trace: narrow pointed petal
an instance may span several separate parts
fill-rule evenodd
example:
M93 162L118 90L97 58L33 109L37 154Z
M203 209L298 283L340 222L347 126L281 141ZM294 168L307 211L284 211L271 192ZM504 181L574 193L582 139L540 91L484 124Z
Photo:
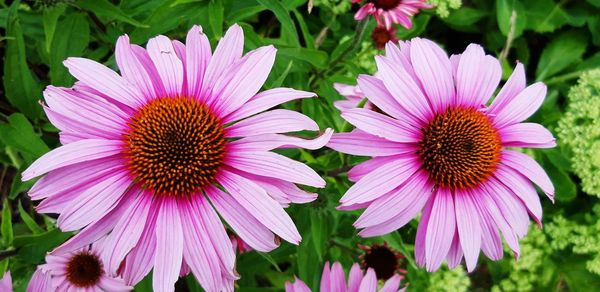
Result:
M153 282L153 290L162 292L174 291L175 282L177 281L183 258L183 252L184 242L181 218L175 201L168 198L163 200L158 215L156 222L156 249L154 265Z
M541 166L532 158L524 153L508 150L504 150L502 153L502 163L510 167L514 170L519 172L541 188L544 193L554 202L554 197L555 189L549 177Z
M481 248L481 239L482 235L480 219L475 205L471 196L468 192L457 190L454 197L456 220L456 224L461 245L467 265L468 272L474 271Z
M453 234L456 227L456 222L454 200L450 190L440 188L433 198L430 217L427 224L427 228L425 244L425 249L426 265L427 271L432 272L438 269L448 253L451 246Z

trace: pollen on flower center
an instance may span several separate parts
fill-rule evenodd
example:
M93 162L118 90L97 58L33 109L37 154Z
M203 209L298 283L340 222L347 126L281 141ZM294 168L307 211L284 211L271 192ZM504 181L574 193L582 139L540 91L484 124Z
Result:
M66 275L67 280L75 286L82 288L89 287L96 285L100 279L103 273L103 269L102 264L97 256L93 254L85 252L80 252L72 257L67 264Z
M491 123L487 116L473 108L457 108L448 108L445 112L436 115L429 124L422 129L423 138L420 144L419 154L423 164L423 168L428 171L430 177L435 181L437 185L454 189L473 187L485 181L495 170L500 159L501 143L498 132Z
M176 195L186 195L199 191L205 185L213 182L216 174L223 161L226 141L222 124L219 118L203 103L194 99L184 97L155 99L140 109L129 123L129 130L124 136L126 147L125 153L128 159L130 169L143 186L152 190L157 194Z
M381 9L386 10L390 10L395 8L400 4L401 0L367 0L367 3L373 3L375 7Z

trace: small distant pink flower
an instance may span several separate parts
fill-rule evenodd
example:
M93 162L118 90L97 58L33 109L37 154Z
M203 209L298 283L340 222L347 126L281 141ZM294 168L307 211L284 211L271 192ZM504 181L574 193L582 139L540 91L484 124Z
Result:
M554 186L541 166L529 155L510 149L514 147L549 148L556 146L552 133L539 124L525 122L542 104L546 94L546 86L540 81L526 87L524 67L519 62L513 73L489 106L488 101L493 97L502 76L501 65L497 59L485 53L482 47L471 43L462 54L449 57L437 44L425 39L416 38L409 42L386 45L386 56L376 56L378 70L375 76L363 75L358 76L358 85L363 93L383 113L361 108L345 109L341 116L356 128L353 132L335 134L327 145L332 149L354 155L374 157L350 169L348 178L355 183L340 200L342 210L366 209L354 224L360 236L369 237L387 234L405 225L422 212L416 236L415 255L417 263L431 271L438 269L445 258L451 268L457 266L464 256L469 272L475 268L480 251L494 261L503 257L501 234L518 258L520 252L518 240L527 234L530 216L541 226L542 208L534 183L553 201Z
M389 29L391 28L393 23L397 23L408 29L412 27L411 17L418 13L422 9L432 8L432 5L427 4L425 0L365 0L363 6L359 9L355 15L355 20L361 20L370 15L374 16L379 26L383 26ZM361 3L363 0L353 0L352 3Z
M339 262L336 262L330 266L329 262L326 262L322 274L319 292L374 292L378 291L382 292L391 292L404 291L405 289L399 290L401 280L401 276L396 274L386 280L383 286L378 290L378 280L375 272L372 268L368 268L365 276L358 263L353 264L348 276L348 282L346 280L343 268ZM310 288L300 279L296 278L294 283L285 282L285 292L311 292Z
M383 26L377 26L373 31L371 35L373 41L377 49L383 50L388 42L397 43L399 40L397 36L397 29L394 27L387 28Z
M6 271L3 276L4 277L0 278L0 291L3 292L11 292L12 290L12 280L11 276L10 271Z
M64 63L78 82L71 88L47 87L44 92L45 102L44 109L49 119L60 131L61 146L42 156L23 172L22 179L27 180L43 175L28 193L33 200L44 200L36 207L40 213L59 213L58 228L67 231L81 230L77 235L55 250L55 254L71 252L108 235L101 258L109 275L122 275L128 285L134 285L152 270L154 291L172 291L179 276L191 271L206 291L232 290L234 281L240 277L235 270L236 256L219 214L237 234L254 249L265 253L279 246L279 238L298 245L301 237L294 223L283 208L292 203L306 203L316 199L318 195L302 190L297 184L323 188L326 181L306 165L270 150L281 148L318 149L327 143L333 132L328 128L320 137L310 140L283 134L300 131L320 131L316 122L301 113L284 109L270 109L290 100L313 97L314 93L286 88L275 88L259 92L270 73L277 52L273 46L264 46L243 54L244 36L241 26L233 25L213 51L207 37L199 26L195 26L187 33L186 44L160 35L149 40L146 48L131 43L125 34L117 40L115 58L120 74L97 62L82 58L68 58Z
M96 245L89 247L85 247L76 251L60 255L50 254L46 256L46 264L39 266L28 285L27 292L69 291L128 291L133 290L133 287L126 285L123 279L109 275L100 257L100 252Z

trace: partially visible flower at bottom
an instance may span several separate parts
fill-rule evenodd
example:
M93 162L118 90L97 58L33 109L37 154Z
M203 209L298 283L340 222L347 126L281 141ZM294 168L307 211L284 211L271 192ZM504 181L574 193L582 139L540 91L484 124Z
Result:
M234 252L236 252L239 254L252 251L255 250L249 245L241 238L234 234L229 235Z
M412 22L411 17L417 14L420 10L434 7L424 2L426 0L367 0L360 9L356 12L355 17L356 20L361 20L369 15L373 15L380 26L384 26L389 29L391 28L393 23L399 24L408 29L412 29ZM363 0L353 0L353 3L359 3Z
M386 241L384 244L374 244L370 246L359 245L359 248L365 252L358 257L361 259L361 265L364 270L371 268L375 271L378 280L387 280L396 274L404 275L408 272L402 267L405 256L398 251L390 247Z
M383 50L388 42L398 43L399 40L397 36L397 29L394 27L387 28L383 26L377 26L372 32L371 36L373 41L378 50Z
M346 281L343 268L339 262L336 262L330 266L329 262L326 262L322 273L320 287L321 292L337 291L348 292L373 292L377 291L384 292L394 292L399 291L400 284L402 277L397 274L389 278L378 291L378 282L374 268L369 268L364 275L358 263L353 264L348 276L348 281ZM296 277L294 283L285 282L285 292L311 292L310 288L305 283Z
M10 271L6 271L3 276L4 277L0 278L0 291L3 292L7 292L12 291L12 280L11 276Z
M39 266L28 285L27 292L68 291L131 291L133 287L126 285L123 279L109 276L100 257L101 252L96 244L68 253L59 255L53 254L46 255L46 264Z

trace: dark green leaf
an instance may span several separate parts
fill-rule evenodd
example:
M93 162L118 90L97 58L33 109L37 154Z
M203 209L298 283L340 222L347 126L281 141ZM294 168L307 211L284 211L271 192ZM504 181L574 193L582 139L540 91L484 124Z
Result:
M318 68L326 68L328 59L327 53L323 51L303 48L282 48L278 49L279 56L284 56L302 61L307 62Z
M524 29L526 25L526 20L525 9L523 5L520 1L514 0L498 0L496 3L498 25L500 30L504 36L508 36L512 26L514 32L513 38L518 38L522 34Z
M50 64L50 75L53 85L62 86L70 86L73 79L62 62L68 57L75 56L81 56L86 48L88 47L90 30L86 16L82 14L72 14L58 24L57 29L60 32L53 39L49 57Z
M461 8L463 9L456 10L447 17L442 20L453 25L459 26L469 26L474 24L489 14L489 12L468 7Z
M52 45L54 35L56 30L57 22L60 16L64 13L66 6L64 5L58 5L44 10L43 15L43 22L45 37L45 45L46 53L49 53Z
M25 158L28 163L39 157L50 150L40 137L34 131L32 126L24 115L16 113L8 117L8 123L0 123L0 139L5 145L13 147L22 154L23 158Z
M281 24L281 38L286 41L289 45L297 47L300 45L298 39L298 34L294 23L285 7L278 1L274 0L256 0L266 8L272 11L280 22Z
M7 23L7 28L6 53L4 61L4 75L3 80L4 84L5 94L9 102L27 116L32 119L36 119L40 117L42 112L38 102L41 97L41 87L35 80L28 66L24 39L22 30L17 13L17 9L19 5L19 1L15 1L12 5L9 11Z
M327 229L327 223L324 219L325 215L321 212L311 212L310 223L311 221L311 228L312 240L315 251L320 261L323 261L323 256L324 250L326 246L326 240L328 239L327 234L328 234Z
M35 234L39 234L44 232L44 231L35 221L22 206L20 199L18 202L18 208L20 217L30 230Z
M223 29L223 25L224 9L223 5L222 0L212 0L208 5L209 23L214 34L214 39L220 39L222 35Z
M122 11L116 6L107 0L96 0L92 1L82 0L77 1L77 5L83 9L88 10L99 16L101 16L122 21L133 25L137 27L148 27L148 26L134 19Z
M3 242L3 246L7 247L11 245L13 241L13 232L12 219L11 210L8 199L5 198L3 201L2 212L2 216L0 225L0 229L1 237Z
M18 256L22 260L31 264L36 264L42 262L46 254L47 253L67 240L72 235L69 233L61 233L57 228L41 234L15 237L14 242L14 246L19 248Z
M536 80L544 80L565 69L569 66L576 64L581 61L582 56L586 49L587 41L584 35L573 32L564 32L552 40L543 50L536 71Z
M562 8L562 4L566 2L561 0L561 3L556 3L552 0L538 0L534 1L523 1L526 11L527 23L527 27L541 33L552 32L568 23L569 17Z

